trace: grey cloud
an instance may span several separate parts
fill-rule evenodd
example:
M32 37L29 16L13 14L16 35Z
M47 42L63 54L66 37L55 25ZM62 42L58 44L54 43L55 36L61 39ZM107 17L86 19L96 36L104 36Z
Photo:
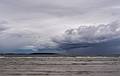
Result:
M11 12L14 12L15 14L22 13L20 14L29 13L27 12L32 13L44 13L55 16L71 16L69 15L74 16L79 15L90 12L94 10L98 10L102 8L110 7L115 5L119 5L119 1L105 0L98 1L94 0L90 1L86 0L78 0L74 1L70 0L62 1L64 0L58 0L54 1L54 0L51 1L47 0L48 1L38 0L35 1L31 0L24 0L26 1L22 0L17 1L15 0L11 1L7 0L1 0L1 4L3 4L2 8L4 5L4 7L3 11L5 8L6 9L12 14Z
M7 28L3 26L0 26L0 32L6 30Z
M41 40L41 34L32 30L33 29L27 28L20 28L12 26L12 25L5 21L1 21L0 32L0 53L28 53L39 52L37 51L41 52L40 48L41 49L43 50L45 49L49 51L49 49L50 49L55 46L54 45L51 41L45 39L44 36Z
M33 41L29 38L31 35L30 36L25 33L27 32L22 33L24 32L19 32L15 31L11 32L8 30L6 31L1 33L0 36L0 51L3 52L10 52L18 49L31 44L33 43L30 41ZM9 34L9 32L10 32L10 33Z
M38 38L39 35L34 32L31 31L23 28L22 29L13 27L11 25L11 28L9 23L7 23L7 24L3 22L1 22L1 25L4 25L2 26L0 26L0 52L6 52L4 53L11 52L21 52L16 50L29 46L34 46L36 42L36 41L39 37ZM25 51L28 52L30 51ZM5 26L6 24L6 28ZM7 27L8 26L10 27Z
M0 24L0 32L4 31L8 29L10 29L8 25L7 27L7 21L1 21Z
M36 1L30 0L18 0L20 1L12 0L13 1L5 0L0 0L0 10L1 8L0 14L1 18L6 18L10 20L19 24L24 24L24 22L25 22L30 25L30 23L35 22L39 22L47 27L48 26L50 25L51 27L54 23L57 26L66 24L67 25L79 24L84 23L82 24L89 23L104 23L108 21L111 22L111 20L118 19L119 15L119 12L117 12L114 11L120 11L118 10L113 11L115 10L110 9L112 7L117 6L119 6L120 1L119 0L115 1L111 0L99 0L101 1L93 0L92 1L86 0L75 0L77 1L69 0L50 0L52 1L46 0L34 0ZM45 21L49 21L49 23L47 25ZM52 23L51 19L55 19L54 20ZM108 9L107 8L109 8L109 11ZM117 13L117 17L116 14L116 13ZM27 21L30 20L29 22ZM105 8L107 9L103 9ZM111 14L112 12L112 16ZM57 18L57 22L56 20ZM33 26L32 24L31 26ZM39 26L41 26L40 24ZM62 27L64 27L63 25ZM116 18L113 18L114 17Z

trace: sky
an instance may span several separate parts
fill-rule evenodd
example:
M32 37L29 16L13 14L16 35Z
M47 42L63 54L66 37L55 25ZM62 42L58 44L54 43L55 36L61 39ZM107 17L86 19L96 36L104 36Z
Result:
M43 52L72 53L87 54L90 52L91 54L96 53L94 54L100 53L98 54L109 53L120 53L119 43L119 39L120 33L119 35L120 29L120 0L90 0L38 0L0 0L0 52L3 53L24 53L39 52ZM100 45L104 45L105 44L106 48Z

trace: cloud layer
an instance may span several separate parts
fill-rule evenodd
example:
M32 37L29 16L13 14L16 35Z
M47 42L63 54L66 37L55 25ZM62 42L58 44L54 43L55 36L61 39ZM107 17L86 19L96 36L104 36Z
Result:
M113 0L85 0L74 0L76 1L70 0L18 0L20 1L12 0L13 1L7 0L0 0L0 48L0 52L39 52L43 51L50 52L56 52L56 50L62 51L70 49L69 47L75 48L81 47L87 47L88 45L92 46L93 44L97 44L113 40L119 38L119 23L116 23L112 21L120 20L120 0L113 1ZM50 40L56 36L56 35L61 36L56 39ZM89 26L84 26L84 24L86 25L91 25L88 27ZM95 26L91 26L92 23ZM63 44L65 45L63 47L62 43ZM67 30L65 33L63 32ZM68 44L72 45L68 46ZM88 48L84 48L85 50ZM67 49L65 47L66 45ZM110 23L112 24L107 24ZM72 28L74 29L69 29ZM87 46L85 45L88 44Z

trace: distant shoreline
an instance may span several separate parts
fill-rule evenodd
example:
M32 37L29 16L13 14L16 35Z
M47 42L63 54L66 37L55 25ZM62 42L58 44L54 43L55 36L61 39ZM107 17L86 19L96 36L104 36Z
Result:
M67 55L54 53L38 53L24 54L19 54L11 53L7 53L5 54L0 54L0 57L120 57L120 54L116 54L106 55Z

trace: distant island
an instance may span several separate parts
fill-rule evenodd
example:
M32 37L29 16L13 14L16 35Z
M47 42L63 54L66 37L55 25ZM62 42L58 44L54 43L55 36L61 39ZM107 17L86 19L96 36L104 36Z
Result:
M55 53L0 53L0 56L11 57L15 57L13 56L17 57L21 56L19 57L23 56L21 57L28 56L63 56L63 55Z

